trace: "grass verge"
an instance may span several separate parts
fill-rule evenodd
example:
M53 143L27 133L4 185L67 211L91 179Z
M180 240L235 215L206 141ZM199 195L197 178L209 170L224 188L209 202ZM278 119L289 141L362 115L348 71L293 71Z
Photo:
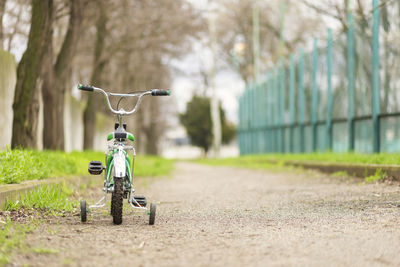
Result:
M400 154L367 154L345 153L311 153L309 154L279 154L257 155L249 155L232 158L214 159L216 158L204 159L197 159L196 162L198 163L216 166L229 166L243 168L255 169L282 170L282 169L286 162L295 162L304 163L308 162L317 163L337 163L351 166L352 165L378 165L374 174L370 175L366 169L363 178L366 183L371 183L380 182L386 179L388 175L384 169L384 165L400 165ZM348 171L344 170L333 173L332 176L341 177L349 177ZM284 166L285 170L289 167L291 166Z
M368 176L365 177L365 182L368 183L373 183L377 182L382 181L386 178L387 178L387 173L381 169L377 169L374 175Z
M0 184L6 184L19 183L26 180L43 179L76 175L88 175L87 167L90 160L104 161L104 153L91 151L66 153L59 151L53 151L15 150L5 149L0 152ZM153 156L138 156L135 162L135 176L155 176L168 174L173 168L173 161Z
M134 176L139 177L155 176L166 175L170 174L174 168L174 161L170 159L166 159L161 157L155 156L137 156L135 160L134 172Z
M73 194L73 189L69 187L64 183L60 184L50 185L43 185L37 188L26 194L22 194L19 200L15 201L7 201L5 209L9 211L13 210L17 210L22 208L27 209L35 209L49 212L52 214L56 215L62 212L69 212L73 211L76 205L77 201L71 201L70 198Z
M367 164L390 165L400 165L400 154L367 154L345 153L310 153L308 154L277 154L255 155L240 156L235 158L213 159L199 159L195 162L213 165L225 165L252 168L266 168L270 167L272 161L276 161L280 165L284 162L292 161L305 162L343 163L346 164Z

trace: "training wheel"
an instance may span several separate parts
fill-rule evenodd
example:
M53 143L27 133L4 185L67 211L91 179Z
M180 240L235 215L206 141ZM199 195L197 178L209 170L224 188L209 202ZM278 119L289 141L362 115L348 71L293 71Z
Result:
M154 225L156 212L156 204L152 203L150 204L149 219L149 225Z
M85 200L81 200L80 203L80 210L81 222L86 222L87 218L86 202Z

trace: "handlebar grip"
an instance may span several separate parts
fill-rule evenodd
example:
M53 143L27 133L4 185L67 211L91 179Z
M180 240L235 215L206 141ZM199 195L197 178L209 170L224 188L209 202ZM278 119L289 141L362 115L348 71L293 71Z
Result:
M79 90L89 91L93 91L94 89L94 87L89 85L86 85L78 84L77 87Z
M170 94L170 90L154 89L152 90L151 91L151 95L154 96L169 96Z

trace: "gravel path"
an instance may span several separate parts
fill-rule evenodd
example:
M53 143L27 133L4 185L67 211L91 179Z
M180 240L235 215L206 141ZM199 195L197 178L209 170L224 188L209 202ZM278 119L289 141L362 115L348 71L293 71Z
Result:
M59 253L32 253L16 255L13 265L18 266L25 264L36 266L248 266L292 266L331 266L400 265L400 194L399 185L375 184L365 185L355 181L343 181L317 173L302 171L275 172L238 169L227 167L214 167L178 162L177 169L170 178L156 179L150 184L140 184L136 191L145 195L152 201L159 202L155 226L147 225L148 217L135 214L126 209L123 224L119 226L112 225L112 219L105 210L94 212L87 224L81 224L77 216L61 218L51 223L44 223L26 239L29 246L55 249ZM99 190L96 195L102 196Z

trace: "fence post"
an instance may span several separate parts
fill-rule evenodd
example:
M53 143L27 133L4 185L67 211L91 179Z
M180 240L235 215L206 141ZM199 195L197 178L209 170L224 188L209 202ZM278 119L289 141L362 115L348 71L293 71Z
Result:
M290 124L290 152L294 153L294 134L295 114L295 66L293 53L290 57L289 78L289 104Z
M275 109L275 117L274 140L275 152L279 152L280 151L279 132L279 122L280 124L279 115L279 90L279 68L277 67L275 69L274 78L274 82L275 100L274 98L275 105L274 103Z
M246 146L245 153L248 154L249 154L250 148L250 135L249 137L250 129L250 102L249 93L250 89L247 85L246 87L245 95L246 97L246 134Z
M264 111L263 124L264 126L263 131L264 145L263 152L266 153L268 152L267 148L268 144L268 122L267 124L268 118L268 95L267 86L268 82L267 75L265 77L265 82L263 88L263 99L264 99L263 103Z
M241 144L241 150L240 154L243 155L245 150L245 114L245 94L243 93L241 97L241 109L240 113L241 115L240 132L241 140L240 138Z
M243 135L242 133L243 139L242 137L243 143L243 154L246 154L247 129L247 102L246 104L247 99L246 96L247 86L245 86L245 90L243 94L243 114L243 120L242 127Z
M332 30L328 28L328 34L327 55L327 115L326 119L327 139L327 146L328 150L332 151L333 145L333 138L332 117L333 102L332 85L332 45L333 47Z
M253 154L254 154L254 146L255 148L254 142L255 144L254 136L254 132L255 114L256 116L254 101L254 84L252 84L250 90L250 102L251 114L250 119L251 119L250 123L251 127L250 126L251 130L250 132L251 134L251 149L250 153Z
M252 90L251 86L249 86L248 91L248 100L249 118L249 124L248 131L249 141L248 150L248 154L251 154L252 150L252 123L253 119L252 118L253 114L252 101Z
M298 88L299 86L299 118L300 146L300 150L303 154L305 152L305 148L304 144L305 140L304 136L304 132L305 102L304 80L304 55L303 50L304 49L300 48L299 55L299 75L298 79L299 83Z
M267 72L266 77L266 83L265 87L266 97L265 106L266 104L266 123L265 140L266 144L265 151L267 154L269 151L269 132L270 114L270 105L269 101L270 97L269 92L269 82L270 84L269 77L269 72Z
M244 139L245 131L244 133L245 126L244 128L245 116L245 112L244 114L245 108L245 101L244 103L245 97L244 91L243 94L241 96L241 124L240 122L241 128L241 141L242 145L241 147L242 149L240 154L243 155L244 153L244 144L245 146Z
M250 90L250 86L248 86L246 90L247 94L246 93L247 102L246 100L247 106L247 133L246 131L247 137L247 143L246 154L250 154L251 148L251 110L251 105Z
M373 0L373 22L372 53L372 110L373 126L374 130L373 137L373 153L380 153L380 122L379 118L380 108L380 87L379 64L379 31L380 23L379 4L379 0Z
M242 121L241 116L241 102L242 96L239 96L238 101L238 120L237 135L238 139L239 153L240 154L242 153L241 140L241 125Z
M262 118L264 113L263 106L262 86L262 85L259 81L258 88L258 96L257 96L259 100L258 101L258 121L259 119L257 134L259 142L258 143L258 153L261 153L262 151L263 142L262 133L262 123L263 119Z
M242 119L241 126L241 144L242 142L241 149L241 155L245 154L245 141L246 133L245 120L246 122L245 113L245 91L242 95L241 100L241 121Z
M264 83L261 83L260 81L260 96L259 94L260 100L260 113L261 111L260 118L260 127L259 134L261 142L260 149L259 148L260 153L263 153L264 152L265 142L264 134L265 124L265 116L266 112L265 107L265 96Z
M317 119L318 97L318 87L317 80L318 58L318 42L316 38L314 40L313 58L312 69L312 113L311 117L312 127L312 149L314 153L317 149Z
M348 12L348 24L347 47L347 58L348 92L348 142L349 140L348 149L350 151L354 151L355 138L354 131L354 86L355 82L354 77L354 24L353 20L354 20L352 12Z
M259 141L258 135L259 123L259 114L260 116L259 107L259 98L258 94L259 88L257 82L254 84L253 91L253 97L254 103L253 101L254 108L254 112L255 124L253 128L254 138L254 149L253 154L257 154L258 153Z
M280 139L280 151L281 153L285 153L285 106L286 92L286 88L285 84L286 78L284 62L284 60L282 57L280 64L279 70L280 86L279 90L280 92L280 100L279 98L280 106L280 112L279 116L280 122L279 121L280 127L280 135L279 133Z
M253 154L257 154L258 153L258 149L260 142L259 138L258 137L258 125L260 114L259 106L260 107L258 103L259 103L258 88L258 84L255 84L254 87L254 96L253 94L254 100L254 116L256 120L256 122L254 126L254 149Z
M272 80L272 71L268 72L268 89L267 87L268 93L268 119L269 117L268 124L268 152L271 153L272 151L273 137L272 130L272 126L274 125L273 121L274 115L274 109L272 105L273 101Z
M257 142L258 144L257 135L257 85L255 84L253 84L251 89L252 93L251 95L252 97L251 101L252 101L251 105L253 108L253 124L252 131L251 131L253 136L252 138L253 142L253 146L251 152L251 154L256 154L257 150Z

